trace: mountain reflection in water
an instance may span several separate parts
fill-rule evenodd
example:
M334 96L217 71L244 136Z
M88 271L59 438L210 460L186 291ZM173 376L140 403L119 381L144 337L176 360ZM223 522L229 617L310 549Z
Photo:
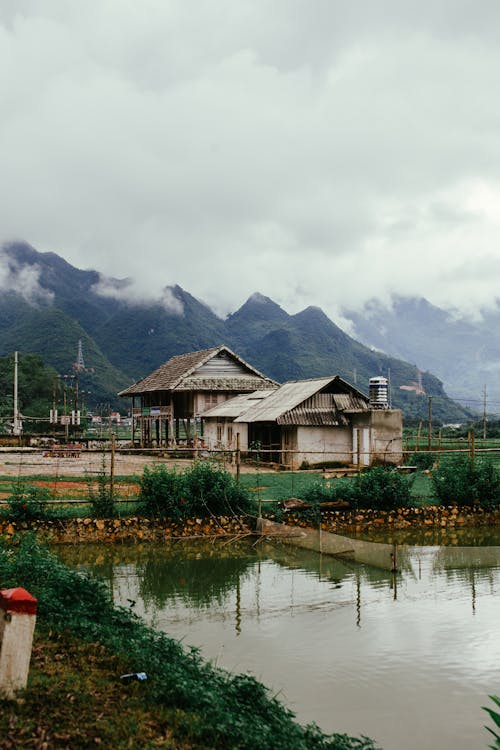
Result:
M72 566L86 569L106 580L116 602L129 606L154 627L199 648L205 657L232 671L251 671L274 691L278 691L302 722L316 721L324 730L370 735L386 750L419 750L424 747L459 750L488 748L487 718L480 706L488 704L488 695L500 692L500 641L498 623L498 597L500 586L500 546L408 546L399 551L406 561L400 574L279 544L241 540L237 542L168 543L163 545L54 547L54 551ZM500 541L493 531L485 540Z

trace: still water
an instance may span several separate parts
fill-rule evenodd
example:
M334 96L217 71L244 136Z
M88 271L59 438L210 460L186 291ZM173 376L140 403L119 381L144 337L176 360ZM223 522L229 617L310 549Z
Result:
M251 672L293 709L301 723L316 722L325 730L372 736L384 750L480 750L489 746L491 737L483 725L491 723L481 706L492 704L487 695L500 693L500 534L488 534L486 546L410 546L401 551L402 571L398 576L386 571L268 542L177 544L158 546L73 547L55 551L70 564L85 568L106 579L116 603L131 606L152 626L199 649L208 660L231 671Z

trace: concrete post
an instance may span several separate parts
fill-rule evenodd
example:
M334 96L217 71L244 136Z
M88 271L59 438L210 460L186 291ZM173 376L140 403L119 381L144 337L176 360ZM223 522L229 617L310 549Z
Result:
M0 693L10 699L15 698L15 691L25 688L27 684L37 609L37 600L23 588L0 590Z

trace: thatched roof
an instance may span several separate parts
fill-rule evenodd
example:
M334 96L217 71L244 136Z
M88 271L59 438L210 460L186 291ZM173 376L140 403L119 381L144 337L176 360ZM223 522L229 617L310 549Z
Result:
M222 345L217 347L184 354L173 357L150 374L119 393L119 397L132 396L155 391L197 391L201 390L210 391L216 390L225 391L250 392L256 390L271 388L277 384L254 368L227 347ZM231 372L222 376L205 372L200 374L196 372L208 362L222 354L226 355L228 359L239 365L239 372Z

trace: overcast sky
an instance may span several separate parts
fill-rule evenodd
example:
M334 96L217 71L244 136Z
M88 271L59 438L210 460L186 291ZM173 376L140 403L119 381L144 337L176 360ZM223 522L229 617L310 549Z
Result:
M496 0L43 0L2 0L0 7L0 240L25 239L40 251L54 251L79 268L93 268L112 276L134 276L141 291L155 296L164 285L177 283L222 313L236 309L254 290L270 296L292 313L310 304L320 305L334 317L339 306L358 306L374 295L386 300L391 293L423 295L435 303L469 310L494 303L500 285L500 5Z

